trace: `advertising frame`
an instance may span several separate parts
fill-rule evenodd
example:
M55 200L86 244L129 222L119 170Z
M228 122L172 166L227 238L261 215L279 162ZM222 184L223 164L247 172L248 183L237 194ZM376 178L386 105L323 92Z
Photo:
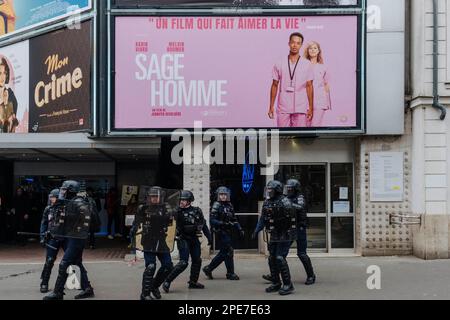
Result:
M65 19L70 18L78 14L82 15L90 11L92 11L96 4L96 0L88 0L88 5L84 7L79 9L79 11L73 13L71 12L61 15L39 22L33 24L3 35L0 35L0 42L9 39L15 38L15 37L29 34L29 38L33 36L31 34L36 32L36 30L40 30L41 28L51 26L58 23L63 22Z
M115 18L120 17L172 17L176 16L185 17L215 17L222 16L227 17L268 16L357 16L357 52L356 57L357 61L356 102L357 106L356 113L356 126L352 127L294 128L280 128L276 127L262 128L256 127L252 129L278 129L281 135L303 135L336 134L360 135L365 133L366 123L365 117L366 111L366 70L365 66L366 58L366 27L365 0L360 0L363 8L342 9L344 8L314 9L259 9L255 12L254 8L232 12L223 11L212 8L200 10L183 8L174 10L170 9L131 9L127 10L121 9L117 10L107 7L111 14L107 22L108 45L107 66L108 75L107 80L107 136L169 136L176 128L165 128L161 129L145 128L122 129L115 127L115 32ZM193 134L203 134L210 127L205 127L200 130L193 128L182 128ZM242 129L237 127L216 128L221 131L236 129Z
M89 128L80 130L68 131L66 132L79 132L92 133L96 136L98 134L97 115L98 113L96 108L98 95L98 84L96 79L98 71L97 44L98 35L97 18L94 11L91 13L84 15L77 21L81 24L89 21L91 25L90 36L91 47L90 54L90 91L91 95L90 104L90 111L89 118L90 124ZM67 28L67 26L62 22L51 26L42 31L42 29L35 32L24 35L21 35L11 39L4 41L0 38L0 48L8 47L24 41L29 41L40 36L44 36L50 33ZM41 134L39 133L27 132L22 134ZM90 0L95 4L97 0ZM30 62L31 64L31 57Z
M233 10L237 7L247 9L251 8L266 9L280 9L285 8L292 10L292 9L316 11L326 9L349 9L362 8L365 0L356 0L357 4L355 5L341 5L337 6L323 5L275 5L253 4L246 5L224 4L210 4L208 5L200 3L187 3L165 4L150 3L146 5L145 1L140 1L139 5L127 4L117 4L122 0L111 0L112 3L111 8L120 10L135 9L138 7L140 11L149 9L152 10L176 10L182 8L182 10L196 10L203 9L208 10L212 8L227 8Z

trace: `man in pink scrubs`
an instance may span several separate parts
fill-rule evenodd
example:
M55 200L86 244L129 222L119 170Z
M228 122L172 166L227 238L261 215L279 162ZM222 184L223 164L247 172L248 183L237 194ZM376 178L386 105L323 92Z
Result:
M277 121L277 127L306 127L313 117L313 111L314 91L313 87L314 73L313 67L310 61L300 56L300 51L304 39L302 34L298 33L294 33L290 35L289 48L290 46L290 52L287 58L283 59L273 67L273 82L271 87L270 104L268 115L270 119L274 119L274 110L275 100L278 94Z

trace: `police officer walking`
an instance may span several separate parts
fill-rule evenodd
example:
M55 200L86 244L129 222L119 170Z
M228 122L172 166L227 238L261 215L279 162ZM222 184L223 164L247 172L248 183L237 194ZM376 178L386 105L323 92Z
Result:
M295 212L290 201L283 195L283 186L281 182L274 180L268 183L266 187L266 198L263 204L261 216L254 232L252 238L256 239L258 233L265 228L270 240L268 244L269 254L268 263L269 265L272 283L266 290L266 293L277 292L281 295L288 295L294 291L289 268L286 258L293 240L296 236L296 225ZM281 275L282 285L280 279L280 273Z
M63 206L59 206L57 203L59 195L59 189L53 189L49 195L49 204L44 210L41 222L40 232L41 238L40 243L46 250L46 260L41 275L40 293L48 293L48 285L54 263L60 248L62 248L64 242L62 238L57 239L51 236L52 233L57 235L60 231L58 229L60 225L59 222L61 218L61 213L63 213Z
M220 252L212 259L211 263L203 268L204 272L209 279L213 279L212 272L217 267L223 262L225 263L227 271L226 278L230 280L239 280L239 276L235 274L234 267L234 250L232 246L232 234L233 228L237 229L241 237L244 238L244 232L235 215L233 207L231 203L231 192L227 187L221 186L216 191L217 197L217 201L213 204L210 215L210 223L212 230L218 234L220 245Z
M286 182L285 189L285 193L287 197L291 202L296 210L297 216L297 254L300 260L303 265L307 275L306 285L311 285L315 283L316 278L311 261L307 253L307 229L309 226L309 220L307 216L307 208L306 201L304 196L301 192L301 185L299 181L295 179L290 179Z
M307 253L307 229L309 226L309 220L307 216L307 206L305 198L301 191L301 185L299 181L295 179L289 179L286 183L284 193L291 202L295 209L297 214L296 216L297 222L297 255L302 263L307 274L306 285L311 285L315 283L316 278L311 261ZM263 275L263 278L268 281L272 282L271 274L267 275Z
M149 189L147 196L147 204L139 206L132 229L131 234L136 235L141 224L142 226L142 233L141 244L143 248L145 264L145 270L143 274L141 300L146 300L161 299L161 295L159 288L173 268L170 252L171 252L169 240L167 237L168 233L168 229L173 223L173 214L171 209L165 201L166 192L161 188L156 186ZM160 260L161 266L156 274L156 258Z
M188 267L189 254L192 260L190 278L188 283L190 289L204 289L204 285L198 282L202 262L201 257L201 246L199 238L204 234L208 240L208 245L211 245L211 235L205 220L201 209L190 204L195 200L192 191L182 190L180 198L180 204L175 217L176 221L177 237L177 244L179 251L180 260L168 276L162 286L165 292L168 293L172 281Z
M68 277L67 268L71 265L78 265L80 268L81 281L80 281L82 292L75 297L75 299L82 299L94 297L94 291L88 279L87 272L82 263L82 256L90 225L91 214L89 202L83 197L77 195L80 191L80 184L76 181L69 180L64 182L60 188L59 199L56 205L62 207L55 210L61 210L58 229L60 230L54 235L57 239L60 234L64 240L63 248L65 252L59 266L58 275L53 292L43 298L46 300L62 300L64 295L64 287Z

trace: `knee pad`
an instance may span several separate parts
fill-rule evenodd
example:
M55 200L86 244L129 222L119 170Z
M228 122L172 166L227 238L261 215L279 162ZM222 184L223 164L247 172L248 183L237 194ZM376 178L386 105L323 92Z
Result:
M177 263L177 267L183 270L187 268L188 264L188 262L183 260L180 260L178 264Z
M169 263L161 266L161 272L163 272L167 273L171 272L174 267L172 262ZM187 263L186 261L186 265L187 267Z
M308 259L308 255L305 253L300 253L297 255L300 259L301 260Z
M55 261L56 260L52 257L50 256L46 258L46 264L48 265L52 265L53 267L53 265Z
M233 258L234 254L234 248L230 246L230 247L227 248L227 250L226 255L231 258Z
M276 263L277 259L275 256L269 256L268 259L269 263Z
M152 264L149 264L146 268L144 272L144 274L152 277L155 273L156 269L156 264L150 263Z
M277 263L278 263L282 264L286 262L286 259L282 256L279 255L275 257Z
M68 267L70 266L70 262L69 264L68 261L64 260L62 260L59 265L59 273L62 274L66 274L67 272Z

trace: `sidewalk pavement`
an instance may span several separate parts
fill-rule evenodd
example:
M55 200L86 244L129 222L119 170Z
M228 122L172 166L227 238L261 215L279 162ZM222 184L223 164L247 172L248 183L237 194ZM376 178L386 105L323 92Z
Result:
M412 257L362 257L312 258L318 280L314 286L304 286L305 274L302 266L297 258L288 258L295 287L294 294L281 298L277 293L267 294L263 291L268 285L260 276L268 272L267 261L261 256L250 257L236 259L236 272L240 277L241 281L230 281L225 278L225 269L223 265L214 271L215 280L207 280L202 272L199 280L207 287L203 290L187 289L189 269L173 282L170 294L163 294L163 299L210 300L247 300L294 299L298 300L315 299L321 300L348 299L450 299L450 260L425 261ZM95 299L108 300L135 300L139 298L142 275L144 268L142 261L128 263L122 260L88 261L86 267L96 295ZM43 261L43 256L41 262L30 261L6 263L0 259L0 299L13 299L36 300L42 299L43 295L39 292L39 279ZM367 280L371 275L366 272L369 266L379 266L381 273L381 289L368 290ZM73 299L78 290L66 290L65 299ZM55 265L50 284L52 288L56 279L57 265ZM205 266L209 261L202 261Z

